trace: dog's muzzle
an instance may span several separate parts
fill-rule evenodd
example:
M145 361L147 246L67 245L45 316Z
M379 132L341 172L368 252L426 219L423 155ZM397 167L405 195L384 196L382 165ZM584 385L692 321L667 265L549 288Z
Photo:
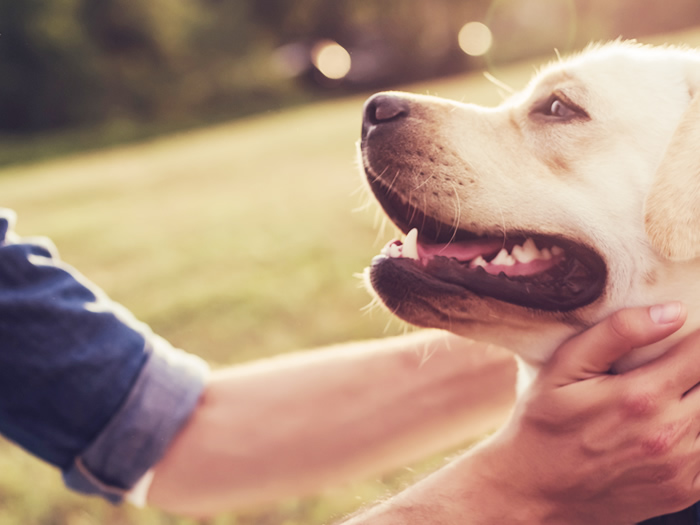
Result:
M390 219L407 237L402 241L392 241L374 261L370 271L372 285L385 302L409 287L419 286L426 293L468 292L479 297L494 299L519 306L539 310L565 312L589 305L601 296L605 287L607 272L603 259L589 247L561 236L532 231L513 231L473 232L441 221L420 205L422 199L416 197L418 189L432 192L423 181L431 181L430 169L437 164L419 163L409 152L425 148L415 144L417 132L429 110L422 108L419 101L394 93L381 93L369 98L364 107L361 144L365 171L370 188ZM432 148L433 153L424 156L438 158L441 151L439 137L426 136L425 150ZM461 174L456 170L450 177L458 178Z

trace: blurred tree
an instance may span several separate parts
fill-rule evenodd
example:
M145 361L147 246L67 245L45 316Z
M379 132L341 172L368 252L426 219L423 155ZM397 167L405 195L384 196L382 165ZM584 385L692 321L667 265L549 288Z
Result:
M255 80L264 65L255 56L257 50L270 50L272 40L251 21L250 7L253 1L189 0L0 0L0 132L26 132L91 124L118 119L149 122L186 120L199 113L214 114L236 104L246 106L248 96L264 99L254 108L270 102ZM272 84L267 77L261 83Z
M129 0L82 0L78 19L100 59L93 66L93 73L99 78L100 98L107 116L117 117L124 116L146 120L161 116L164 112L164 106L173 96L173 89L179 77L186 72L186 64L194 58L190 53L193 30L199 20L199 13L194 4L188 0L151 0L144 2Z
M94 49L77 19L78 0L1 0L0 5L0 116L0 129L24 131L69 125L91 117L97 109L97 104L92 101L91 91L98 81L93 68L97 57Z
M351 88L376 88L483 65L483 61L467 57L457 46L457 32L466 21L485 21L491 26L497 41L492 49L491 60L522 58L533 52L550 52L552 35L558 29L565 44L555 43L557 47L578 46L587 39L637 35L633 29L663 22L657 29L682 27L700 16L698 0L675 0L679 8L671 10L653 0L527 0L235 0L0 0L0 132L31 132L117 121L174 123L224 117L258 110L300 98L292 82L274 68L271 52L280 45L295 43L308 54L314 44L323 39L334 40L352 52L352 69L342 84ZM606 12L604 25L595 17ZM628 17L632 10L645 16Z

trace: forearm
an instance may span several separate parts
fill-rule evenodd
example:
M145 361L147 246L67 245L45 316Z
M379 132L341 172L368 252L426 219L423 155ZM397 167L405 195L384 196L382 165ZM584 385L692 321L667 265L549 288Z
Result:
M555 525L566 523L572 525L576 523L560 515L559 510L545 498L538 498L532 493L525 493L531 487L522 487L511 480L506 456L513 451L501 448L497 441L489 440L401 493L386 501L360 513L339 525L491 525L495 523L508 523L514 525L548 524Z
M507 352L474 343L468 348L455 337L435 331L386 340L334 347L325 350L283 357L215 373L195 414L157 468L148 502L170 511L192 514L211 514L245 504L252 504L313 492L329 485L373 475L409 462L494 428L506 417L514 398L515 364Z

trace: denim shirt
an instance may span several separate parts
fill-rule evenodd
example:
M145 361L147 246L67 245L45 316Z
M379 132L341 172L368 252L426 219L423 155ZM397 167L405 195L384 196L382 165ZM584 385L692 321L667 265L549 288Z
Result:
M202 360L172 347L72 268L62 262L51 242L43 238L20 239L12 230L16 218L11 210L0 209L0 433L26 450L60 469L66 484L76 491L100 495L116 504L163 455L196 406L206 379L208 367Z

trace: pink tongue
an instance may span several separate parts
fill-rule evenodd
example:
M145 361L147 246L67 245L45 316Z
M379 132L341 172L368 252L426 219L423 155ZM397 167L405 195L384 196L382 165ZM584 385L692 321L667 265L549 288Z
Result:
M454 258L463 261L469 261L480 255L484 255L493 254L499 251L503 246L503 241L496 239L484 239L482 240L456 242L447 244L425 245L418 243L417 247L418 253L420 259L430 259L436 256L441 256Z

